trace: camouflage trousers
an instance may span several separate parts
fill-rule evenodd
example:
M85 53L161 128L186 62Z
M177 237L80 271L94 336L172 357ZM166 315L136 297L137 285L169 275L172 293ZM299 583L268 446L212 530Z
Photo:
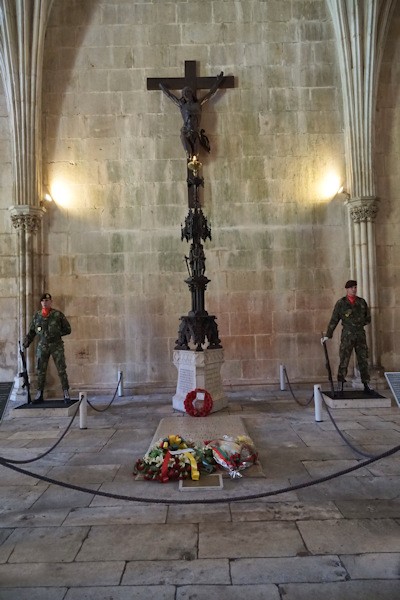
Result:
M340 362L338 369L338 381L345 381L349 362L353 349L355 352L362 382L368 382L370 378L368 363L368 350L365 331L361 329L354 331L343 329L342 332L339 352Z
M63 341L56 343L39 343L36 353L36 361L37 383L38 390L44 390L45 385L47 368L50 357L52 355L60 379L63 390L69 390L69 384L66 369L66 365Z

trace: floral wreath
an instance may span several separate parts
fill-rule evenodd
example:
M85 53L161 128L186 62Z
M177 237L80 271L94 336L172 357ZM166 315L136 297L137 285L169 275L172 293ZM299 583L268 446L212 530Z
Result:
M198 465L202 464L203 455L201 449L196 447L193 442L185 440L178 435L170 435L163 439L159 439L153 447L145 454L143 458L137 460L133 472L134 475L142 475L145 480L151 480L165 483L171 480L178 480L190 478L193 480L198 480L200 476Z
M204 417L208 415L211 411L213 406L213 401L211 396L205 389L197 388L187 394L184 403L185 411L190 415L196 417ZM204 393L204 399L200 409L196 408L194 403L197 399L197 393Z

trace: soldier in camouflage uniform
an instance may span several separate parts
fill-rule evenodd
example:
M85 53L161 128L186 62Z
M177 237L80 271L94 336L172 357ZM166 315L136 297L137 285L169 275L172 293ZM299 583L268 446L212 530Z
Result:
M43 392L45 384L46 374L49 359L52 355L62 386L65 403L69 402L70 398L69 393L69 384L66 370L66 366L62 336L67 335L71 333L71 326L64 314L58 310L52 309L52 298L50 294L46 293L41 296L42 309L34 314L29 330L24 341L24 347L28 348L37 334L39 339L36 351L37 390L33 403L39 403L43 402Z
M371 317L369 308L365 300L357 296L357 282L354 280L348 280L345 285L347 295L338 300L334 308L327 330L325 337L321 338L321 343L325 343L327 339L331 339L337 324L341 321L343 326L339 351L340 361L338 369L338 380L341 384L341 388L343 391L343 385L346 380L347 369L353 349L355 350L359 370L364 389L366 393L373 393L369 386L368 350L364 326L371 322Z

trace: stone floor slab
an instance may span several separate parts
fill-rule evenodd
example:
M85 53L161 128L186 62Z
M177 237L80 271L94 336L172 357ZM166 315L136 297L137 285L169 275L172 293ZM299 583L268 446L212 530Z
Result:
M162 585L164 586L153 586L149 587L137 586L131 586L117 587L113 586L105 588L97 587L72 588L68 590L64 600L175 600L175 586Z
M305 556L307 557L237 559L231 562L231 572L233 584L257 584L274 583L278 584L294 582L317 582L344 581L347 576L347 571L341 564L338 556Z
M107 548L107 559L112 560L158 560L162 558L190 560L195 558L197 554L197 526L186 524L183 532L180 525L168 525L140 524L138 525L125 525L92 527L76 559L80 561L91 561L102 560L104 553L104 548Z
M117 506L82 508L76 508L71 510L65 520L64 524L69 526L86 525L119 525L124 524L128 525L150 523L166 523L168 507L161 505L155 510L153 506L139 503L126 503L121 506Z
M372 553L374 554L356 555L343 555L340 557L343 564L352 579L391 579L400 580L400 553Z
M0 596L1 600L63 600L67 591L66 587L46 588L37 587L31 588L6 588L0 587Z
M36 486L24 485L18 486L13 486L1 485L1 508L5 510L11 509L18 510L23 510L29 508L44 493L48 486L49 485L41 483ZM25 479L25 483L26 485L26 477ZM1 527L1 520L0 525Z
M316 521L310 522L302 521L297 524L308 550L314 554L349 554L379 552L400 552L400 527L393 519L375 519L341 520L334 520Z
M268 521L272 520L285 521L344 518L333 502L320 503L282 502L277 501L273 503L267 501L239 502L231 504L232 521Z
M87 534L89 529L88 527L38 527L36 528L23 528L17 529L8 537L3 546L12 548L12 553L9 559L8 563L58 562L66 562L73 561Z
M244 598L247 600L280 600L278 588L274 585L268 585L222 586L214 586L210 585L200 586L196 585L190 586L183 586L178 588L176 594L176 600L243 600Z
M293 556L306 551L295 524L286 522L260 522L215 523L200 523L199 528L199 558L240 558L248 556L257 557L280 556Z
M383 580L352 581L333 583L317 583L287 584L280 586L281 598L285 598L285 600L376 600L396 600L399 596L399 582Z
M221 504L197 504L195 508L191 505L170 505L168 510L167 523L186 523L215 522L231 521L231 514L229 504L228 502Z
M230 584L229 560L225 559L197 559L199 560L184 561L158 560L156 570L153 563L148 561L136 561L127 563L122 581L122 585L158 585L162 584L181 585L190 585L194 584L198 585L207 584L214 585Z
M59 485L52 484L47 489L34 504L34 510L46 510L56 508L63 508L65 507L70 508L84 506L88 506L93 499L93 496L87 493L58 486ZM91 487L97 489L99 485L92 484Z
M88 465L80 467L76 466L54 467L49 470L48 476L63 482L72 483L88 487L89 485L98 484L102 484L103 482L112 481L119 469L119 465L112 465Z
M334 502L344 517L352 519L361 518L400 518L400 499L391 500L377 499L361 499L357 500L337 500Z
M24 510L26 511L12 510L8 509L0 512L0 527L11 527L15 528L22 527L37 527L50 526L52 527L61 526L65 520L70 509L64 508L62 509L54 509L47 511L41 511L36 509Z
M312 461L303 461L304 466L312 478L316 479L342 471L354 466L357 466L361 461L354 459L345 460L341 459L336 460ZM364 467L359 469L355 472L357 477L370 476L370 471ZM343 476L352 476L350 474Z
M121 561L97 561L89 563L78 563L74 562L68 563L51 563L39 562L29 564L29 568L21 569L21 565L15 564L0 565L0 598L2 598L2 587L17 588L35 588L64 586L68 587L77 586L108 586L119 585L122 574L125 567L125 563Z

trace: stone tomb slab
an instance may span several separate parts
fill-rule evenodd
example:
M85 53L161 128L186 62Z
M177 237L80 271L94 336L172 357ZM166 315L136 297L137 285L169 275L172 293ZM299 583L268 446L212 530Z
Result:
M322 391L321 393L324 400L328 407L333 408L364 408L391 407L391 399L383 396L377 392L372 395L368 395L362 390L345 390L334 395L331 391Z
M168 417L161 420L150 444L149 449L153 447L159 440L172 435L178 435L185 439L193 442L199 444L215 439L220 439L224 436L235 438L240 435L245 435L251 439L244 422L242 418L238 416L225 415L217 416L210 415L206 417L193 417L185 415L181 417ZM245 476L258 477L266 477L260 464L256 464L240 472ZM224 476L228 474L223 472Z

